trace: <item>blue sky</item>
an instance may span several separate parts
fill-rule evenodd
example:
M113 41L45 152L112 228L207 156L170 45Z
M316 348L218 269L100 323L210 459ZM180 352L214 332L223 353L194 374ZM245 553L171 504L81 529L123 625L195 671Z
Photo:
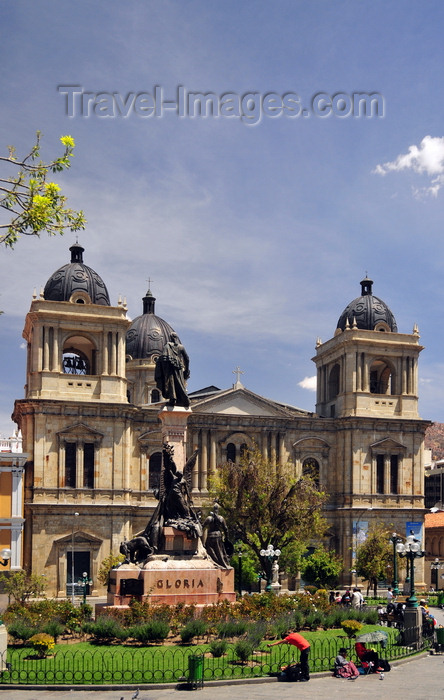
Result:
M84 261L103 277L114 305L120 295L127 297L130 318L140 315L149 277L157 313L175 327L191 358L190 391L212 384L227 389L235 380L233 370L240 365L244 386L264 396L314 411L315 397L311 382L316 338L329 339L345 306L361 292L359 283L367 271L374 282L374 293L390 305L400 332L410 333L417 322L425 349L420 357L420 413L423 418L444 422L442 388L444 375L441 278L443 254L444 174L444 93L440 78L443 60L444 5L441 1L335 2L312 0L243 1L93 1L20 0L2 4L0 29L1 77L0 151L14 143L20 156L31 146L37 128L43 132L43 157L57 154L59 136L70 133L77 142L72 170L58 178L73 208L84 210L89 224L79 239L85 248ZM21 333L35 286L38 291L55 269L69 261L68 248L76 238L69 233L62 238L23 238L13 251L1 250L0 308L6 312L1 316L0 435L10 433L14 399L23 397L26 358ZM175 101L178 85L188 93L213 93L219 108L229 92L234 100L252 92L251 111L268 95L296 94L307 115L265 114L254 124L237 116L180 116L173 110L147 114L156 85L167 101ZM383 116L357 117L340 110L324 117L311 112L312 97L320 93L330 96L377 92L383 103ZM77 104L74 116L67 115L67 96L58 88L69 85L92 94L89 117ZM109 116L109 101L114 93L129 114ZM143 93L145 112L131 107L132 97Z

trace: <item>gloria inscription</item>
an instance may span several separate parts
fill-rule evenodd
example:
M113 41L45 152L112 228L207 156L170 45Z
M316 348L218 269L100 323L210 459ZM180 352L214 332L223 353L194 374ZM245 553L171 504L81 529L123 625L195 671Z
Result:
M156 584L157 589L196 589L203 588L205 583L200 579L196 580L196 579L178 578L173 580L165 579L157 579Z

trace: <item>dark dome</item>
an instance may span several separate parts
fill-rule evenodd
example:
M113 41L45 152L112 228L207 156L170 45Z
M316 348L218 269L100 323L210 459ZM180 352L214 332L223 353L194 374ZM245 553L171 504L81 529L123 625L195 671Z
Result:
M52 301L69 301L73 293L78 292L84 292L88 294L93 304L111 306L107 289L101 277L93 270L83 263L83 256L84 248L76 243L69 249L71 252L71 262L61 267L50 277L45 286L44 291L44 299Z
M143 314L135 318L127 332L126 337L126 353L133 359L151 359L156 358L160 355L165 344L170 338L171 333L175 332L171 326L161 318L155 315L155 299L152 295L149 289L146 295L143 299Z
M372 294L372 289L373 281L365 277L361 282L361 296L353 300L346 308L338 320L337 328L344 331L347 325L347 320L350 327L356 322L357 328L363 330L388 330L392 332L397 332L397 326L393 314L387 305L380 299Z

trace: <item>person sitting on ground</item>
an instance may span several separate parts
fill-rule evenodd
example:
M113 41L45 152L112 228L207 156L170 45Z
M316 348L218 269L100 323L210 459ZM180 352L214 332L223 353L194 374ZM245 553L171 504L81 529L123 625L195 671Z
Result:
M376 672L379 667L379 658L378 654L375 650L371 649L367 649L366 644L359 642L355 642L355 648L356 654L358 658L361 662L363 668L367 668L369 664L372 664L371 672Z
M359 677L359 672L357 668L353 662L347 659L347 649L341 647L338 654L335 659L334 666L334 676L336 677L349 679L354 680Z
M300 651L301 681L310 681L308 658L310 649L310 643L301 635L295 632L286 636L282 639L268 644L269 647L282 644L290 644L297 647Z

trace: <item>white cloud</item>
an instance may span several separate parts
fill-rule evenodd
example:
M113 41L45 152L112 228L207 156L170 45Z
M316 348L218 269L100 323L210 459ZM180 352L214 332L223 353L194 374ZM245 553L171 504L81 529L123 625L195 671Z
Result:
M431 179L431 183L429 187L421 188L414 188L414 196L419 197L426 193L436 197L439 191L444 184L444 137L434 137L427 135L422 140L419 146L414 145L410 146L407 153L399 155L394 161L390 161L383 164L378 164L372 173L381 175L385 175L391 172L397 172L405 170L410 170L416 173L429 176Z
M312 376L310 377L305 377L302 381L298 382L298 386L299 386L304 389L306 389L310 391L316 391L316 376Z

